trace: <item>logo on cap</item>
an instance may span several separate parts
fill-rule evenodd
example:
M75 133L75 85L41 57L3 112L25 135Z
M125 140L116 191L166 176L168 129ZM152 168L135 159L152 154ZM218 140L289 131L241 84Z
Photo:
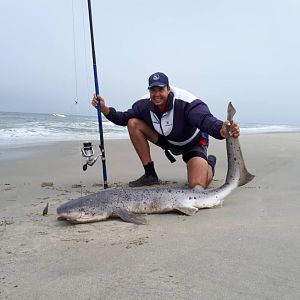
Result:
M159 75L160 74L154 74L153 76L153 80L158 80L160 78Z

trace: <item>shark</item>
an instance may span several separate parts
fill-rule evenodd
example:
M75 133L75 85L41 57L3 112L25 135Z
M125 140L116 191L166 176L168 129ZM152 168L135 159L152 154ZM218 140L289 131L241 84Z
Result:
M177 211L190 216L195 214L199 209L216 207L222 205L224 200L233 190L250 182L254 177L246 168L238 137L232 137L228 135L226 139L226 146L228 167L225 182L219 187L201 190L197 186L193 189L181 189L154 187L148 188L117 188L105 189L92 194L68 201L57 208L57 213L60 220L66 220L72 223L85 223L102 221L112 217L116 217L120 218L124 221L139 224L148 224L146 214L165 213L173 211ZM227 120L231 122L236 111L231 102L229 102L227 112Z

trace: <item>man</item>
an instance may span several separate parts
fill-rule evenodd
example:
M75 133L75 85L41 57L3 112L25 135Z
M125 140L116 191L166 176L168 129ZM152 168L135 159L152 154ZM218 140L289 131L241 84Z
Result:
M156 72L149 77L148 84L149 93L132 105L132 108L124 112L117 112L114 108L106 106L104 99L100 96L94 96L92 100L92 105L96 107L99 100L101 104L101 110L108 120L118 125L127 126L131 141L144 167L145 174L136 180L129 182L129 186L134 187L157 184L159 182L150 153L149 141L165 150L165 153L172 163L176 160L172 155L182 155L182 159L186 162L189 187L192 188L205 189L210 183L214 175L216 160L215 156L211 155L207 156L208 138L208 134L217 139L224 139L228 134L234 137L238 137L240 133L238 123L218 120L211 114L207 105L195 96L184 90L174 87L170 87L168 78L164 73Z

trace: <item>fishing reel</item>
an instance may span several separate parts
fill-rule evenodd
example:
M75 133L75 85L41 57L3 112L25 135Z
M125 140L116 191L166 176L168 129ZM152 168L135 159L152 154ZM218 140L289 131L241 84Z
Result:
M83 171L86 171L88 166L93 166L97 160L101 155L94 157L94 153L93 146L91 142L84 142L83 144L83 148L81 148L81 150L82 156L86 158L86 162L83 166Z

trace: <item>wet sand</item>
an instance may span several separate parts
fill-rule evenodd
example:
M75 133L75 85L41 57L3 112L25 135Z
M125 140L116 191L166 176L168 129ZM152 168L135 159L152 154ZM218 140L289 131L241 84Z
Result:
M300 133L282 133L276 134L244 135L240 139L244 156L248 170L256 176L253 181L237 189L226 198L222 208L200 210L195 216L190 217L177 213L173 213L148 216L149 225L139 226L116 219L90 224L72 225L57 220L56 209L63 202L102 189L101 160L83 173L79 142L65 142L10 149L0 149L0 299L226 299L298 299L300 295L300 220L299 216L300 200L299 172L300 168ZM111 187L127 186L128 181L139 177L143 171L129 140L108 140L105 145L109 183ZM152 152L158 174L164 185L187 188L185 165L178 156L176 164L170 164L160 149L153 147ZM218 156L216 173L212 186L220 186L224 181L227 168L225 142L211 139L210 152ZM46 203L50 203L48 216L41 215Z

